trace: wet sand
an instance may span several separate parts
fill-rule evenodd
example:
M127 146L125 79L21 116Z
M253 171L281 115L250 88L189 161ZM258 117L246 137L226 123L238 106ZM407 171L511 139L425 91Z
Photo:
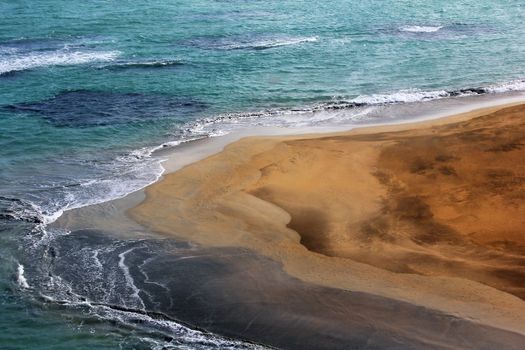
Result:
M503 109L492 108L420 124L371 128L336 134L281 137L259 137L245 138L226 147L224 151L181 169L146 189L146 200L130 212L133 218L157 232L212 247L238 247L247 249L281 264L285 272L309 284L384 298L400 305L400 310L420 306L431 313L481 326L460 336L471 337L486 327L503 329L525 335L525 250L524 219L525 167L522 163L525 155L525 106L512 106ZM427 328L420 319L409 328L416 334ZM323 304L323 297L304 304L305 311ZM382 307L374 317L371 308L363 308L363 312L373 319L382 314ZM396 323L394 314L387 321ZM331 322L333 316L326 316L326 322Z
M136 325L158 339L176 343L178 338L189 340L199 349L199 344L228 340L210 335L206 341L178 327L166 324L167 320L235 339L240 339L285 349L473 349L521 349L525 336L484 326L421 307L374 295L318 286L295 279L283 272L278 263L244 249L234 248L203 248L173 239L152 238L127 240L104 231L84 229L57 238L54 244L54 254L43 259L51 275L67 283L69 296L81 295L96 309L103 306L103 315L126 325ZM242 349L264 349L260 347L246 346ZM96 266L90 265L94 255L97 259ZM129 281L134 281L131 289Z

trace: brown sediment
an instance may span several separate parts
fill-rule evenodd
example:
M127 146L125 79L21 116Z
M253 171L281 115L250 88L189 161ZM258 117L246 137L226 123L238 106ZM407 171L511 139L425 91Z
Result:
M329 287L370 293L422 306L481 323L525 334L525 107L521 105L483 111L417 125L372 128L339 134L284 137L258 137L243 139L228 146L224 151L167 176L161 181L147 188L147 199L131 211L133 217L157 231L212 246L235 246L247 248L281 263L286 272L305 281Z

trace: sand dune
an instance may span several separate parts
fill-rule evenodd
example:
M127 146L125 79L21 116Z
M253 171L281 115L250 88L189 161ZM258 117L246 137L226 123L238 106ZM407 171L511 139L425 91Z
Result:
M244 139L228 146L224 151L169 175L146 190L147 200L130 212L134 218L157 231L211 246L232 246L248 248L281 263L287 273L305 281L328 287L374 294L422 306L476 322L525 334L525 139L525 106L512 106L501 110L491 109L419 125L373 128L340 134L285 137L261 137Z

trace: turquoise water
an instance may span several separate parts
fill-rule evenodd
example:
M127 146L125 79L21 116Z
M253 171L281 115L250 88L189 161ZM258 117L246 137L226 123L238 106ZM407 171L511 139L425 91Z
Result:
M327 2L285 1L231 1L83 1L12 1L0 3L0 290L0 348L23 348L31 343L33 348L77 348L154 347L134 327L123 328L87 317L90 313L42 302L38 290L23 287L32 285L30 248L49 235L46 225L66 210L119 197L153 182L163 172L155 152L160 145L171 146L197 138L221 135L236 129L258 125L285 127L378 122L373 110L387 104L401 104L452 97L525 90L525 26L525 5L520 1L335 1ZM196 345L188 340L189 347L213 347L212 343Z

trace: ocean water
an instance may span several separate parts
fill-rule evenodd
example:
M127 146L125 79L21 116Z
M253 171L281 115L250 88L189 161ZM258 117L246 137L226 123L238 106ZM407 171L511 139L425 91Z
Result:
M47 226L67 210L118 198L155 181L163 171L156 150L205 137L212 137L259 125L286 128L335 125L348 126L382 122L385 116L378 112L386 105L403 106L426 101L453 99L477 95L496 95L525 90L525 4L521 1L340 1L320 2L292 1L92 1L74 2L56 1L8 1L0 3L0 316L0 348L86 348L242 348L254 346L195 331L173 322L159 334L158 322L147 328L125 320L130 314L117 316L87 307L82 296L64 297L64 288L40 288L42 269L35 268L52 250L57 238L69 232L55 232ZM133 311L133 292L128 299L119 302ZM117 264L126 283L123 251L119 251L122 265ZM166 341L166 332L174 335Z

